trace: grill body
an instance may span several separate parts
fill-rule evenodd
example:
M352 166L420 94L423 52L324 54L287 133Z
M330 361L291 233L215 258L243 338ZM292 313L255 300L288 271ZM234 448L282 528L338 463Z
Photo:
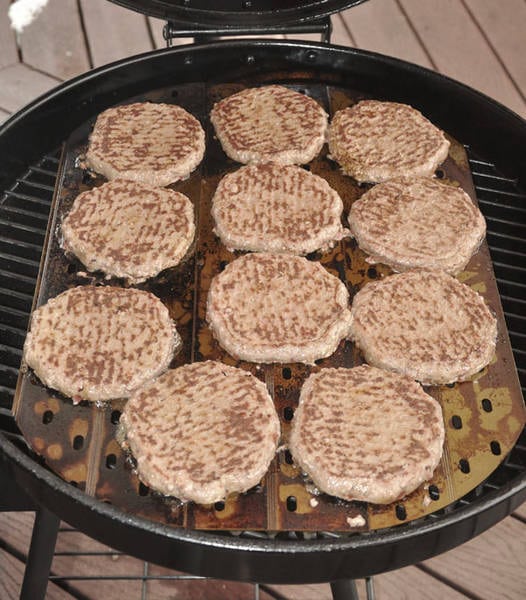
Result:
M134 57L91 72L66 83L32 103L5 123L0 130L0 190L6 190L2 205L2 246L1 293L6 310L2 318L3 335L2 396L0 458L10 478L15 480L39 502L76 527L107 544L143 559L201 575L250 581L298 583L362 577L411 564L447 550L466 541L503 518L526 498L526 443L524 433L507 461L481 486L455 504L426 518L390 529L347 537L327 536L320 531L313 540L288 535L284 539L255 534L235 536L176 529L126 514L81 493L48 471L26 447L17 432L9 412L44 237L58 159L55 150L77 126L109 106L146 91L176 83L228 81L293 74L296 79L345 86L382 98L408 103L421 110L435 123L467 146L481 207L488 221L488 237L521 377L524 373L524 352L520 330L523 320L526 291L521 280L525 267L524 229L525 167L526 123L505 108L465 86L414 65L370 53L320 44L256 41L181 47Z

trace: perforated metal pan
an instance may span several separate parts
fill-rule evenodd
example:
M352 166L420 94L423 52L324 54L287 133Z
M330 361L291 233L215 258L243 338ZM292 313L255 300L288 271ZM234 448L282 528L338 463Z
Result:
M80 407L43 386L30 371L21 375L15 398L15 414L18 425L31 447L45 458L47 465L67 480L99 499L133 514L139 514L170 525L192 529L219 529L249 531L351 532L390 527L428 515L456 501L487 478L510 451L524 426L525 412L487 245L483 244L458 278L483 295L498 319L498 350L490 365L470 381L448 386L432 386L427 389L442 405L446 429L446 442L442 461L433 478L407 497L387 507L342 501L323 494L313 494L287 452L282 450L257 488L248 493L231 496L213 506L186 504L151 493L138 479L127 456L115 440L122 401L101 407L87 403ZM286 446L290 425L303 383L310 373L326 367L352 367L362 362L362 356L352 342L342 341L335 354L312 367L296 364L257 365L233 359L216 343L205 320L207 292L211 279L236 257L215 236L210 212L212 196L221 177L239 166L228 159L215 139L208 117L213 103L247 86L260 84L259 77L234 84L185 84L151 92L132 101L176 102L200 118L207 131L207 151L203 163L188 179L171 187L186 194L194 203L198 226L195 243L183 263L138 286L162 298L183 337L183 349L174 358L172 366L210 358L247 369L266 383L281 420L282 446ZM66 256L60 245L60 224L78 194L104 182L77 166L86 152L90 123L75 131L66 143L43 258L36 305L41 305L64 290L79 285L128 285L120 280L107 281L103 273L89 275L74 257ZM381 265L371 266L353 240L343 239L330 252L310 254L345 283L351 296L370 281L388 275L393 271ZM315 84L292 72L285 76L266 74L263 82L281 83L317 99L331 114L363 97L344 88ZM360 186L328 159L326 147L306 168L328 180L344 200L344 220L352 204L369 186ZM465 150L453 141L450 155L437 174L450 185L461 185L476 201Z

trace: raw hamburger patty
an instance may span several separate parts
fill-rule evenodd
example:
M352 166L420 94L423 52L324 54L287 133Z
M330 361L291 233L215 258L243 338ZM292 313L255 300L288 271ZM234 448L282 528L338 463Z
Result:
M450 144L442 132L424 117L420 112L405 104L372 100L366 100L336 112L329 129L329 148L332 158L340 164L344 173L353 177L360 182L383 182L398 176L431 176L437 168L447 157Z
M183 500L206 504L222 500L231 492L244 492L260 482L275 454L280 434L279 421L272 401L263 383L248 372L213 361L189 364L166 372L154 382L136 392L127 403L121 418L126 441L136 460L139 477L154 490Z
M33 312L30 329L25 342L24 359L44 384L72 398L76 402L83 400L99 401L128 396L136 388L165 370L171 361L176 348L180 343L180 338L166 308L158 298L145 291L112 287L81 286L67 290Z
M110 108L99 115L90 137L86 160L88 167L110 179L120 178L140 182L154 186L165 186L187 177L201 162L205 149L205 134L198 120L182 108L176 105L156 103L134 103Z
M112 276L125 278L135 283L156 275L164 269L178 264L190 246L195 233L193 204L181 193L166 189L150 187L140 183L121 180L115 180L83 193L76 198L72 208L62 224L62 231L65 249L75 254L90 271L100 270Z
M267 252L302 254L329 247L344 236L346 232L341 225L342 201L337 192L333 190L325 180L297 166L291 165L262 164L245 166L223 178L218 186L213 199L212 212L215 222L215 231L227 248Z
M243 163L255 163L274 162L282 164L304 164L313 159L320 151L325 141L328 120L328 116L320 105L309 97L284 87L275 85L256 88L249 88L228 97L215 104L211 112L211 119L218 138L226 154L234 160Z
M382 280L368 284L353 298L351 336L362 351L367 362L372 365L408 375L425 384L442 384L466 380L489 363L495 351L497 322L482 297L468 286L442 271L410 271L405 273L390 276Z
M463 190L430 178L398 178L376 185L352 205L349 217L350 228L361 249L371 255L371 261L384 263L399 271L415 268L442 269L451 274L461 271L478 248L485 235L486 228L484 218L479 210Z
M424 392L420 385L408 377L363 365L352 369L324 369L310 376L302 387L299 404L293 419L289 447L295 462L309 475L320 490L343 499L364 501L381 504L391 503L416 489L423 482L430 479L441 458L444 439L444 428L441 408L438 402Z
M253 362L300 362L310 364L335 352L340 340L348 336L350 323L349 298L345 285L318 263L309 261L302 257L257 253L242 256L231 263L211 281L207 302L207 318L211 328L220 345L234 357Z

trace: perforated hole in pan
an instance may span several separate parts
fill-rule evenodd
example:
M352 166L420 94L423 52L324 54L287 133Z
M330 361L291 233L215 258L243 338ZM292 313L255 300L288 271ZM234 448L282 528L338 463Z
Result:
M122 400L102 408L83 404L76 406L36 384L34 378L23 376L17 392L17 421L27 440L62 477L101 499L134 513L177 526L205 529L296 531L344 531L388 527L419 518L451 504L483 481L498 465L512 447L524 423L523 407L512 358L487 249L484 245L459 278L483 294L498 317L500 333L496 360L471 382L428 389L442 403L447 438L443 459L432 480L401 501L384 507L342 501L313 493L286 451L280 452L260 487L212 506L183 505L176 499L164 499L151 492L135 475L133 462L125 456L115 438ZM329 366L352 366L362 361L354 345L344 341L334 355L315 366L293 365L260 366L235 361L219 348L203 320L209 279L235 257L212 234L210 199L221 176L237 166L226 158L212 134L206 115L214 101L239 89L239 83L210 87L192 84L151 93L149 100L175 101L195 114L208 128L208 144L206 160L189 179L174 186L195 201L198 230L195 252L181 265L140 286L158 295L168 306L185 343L171 366L211 358L246 368L265 381L274 398L286 440L302 383L310 371ZM39 292L39 304L69 286L88 283L77 275L81 266L65 257L52 233L78 193L97 183L74 165L85 146L89 124L72 135L66 146L50 230L46 267ZM383 265L370 266L353 240L344 240L329 253L310 256L345 281L352 294L367 282L390 273ZM326 178L342 195L346 215L351 203L367 189L341 174L324 152L309 165L310 170ZM454 142L450 157L440 173L442 178L460 183L473 197L473 188L464 149ZM332 112L350 103L356 97L347 91L304 82L296 86L320 101Z

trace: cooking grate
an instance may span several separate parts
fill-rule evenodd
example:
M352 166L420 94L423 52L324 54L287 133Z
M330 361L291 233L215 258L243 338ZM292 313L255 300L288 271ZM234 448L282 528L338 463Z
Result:
M16 431L10 412L17 380L23 345L30 315L50 209L59 165L59 150L54 153L45 156L25 172L11 187L3 192L0 202L0 330L1 334L0 353L0 429L5 432Z

